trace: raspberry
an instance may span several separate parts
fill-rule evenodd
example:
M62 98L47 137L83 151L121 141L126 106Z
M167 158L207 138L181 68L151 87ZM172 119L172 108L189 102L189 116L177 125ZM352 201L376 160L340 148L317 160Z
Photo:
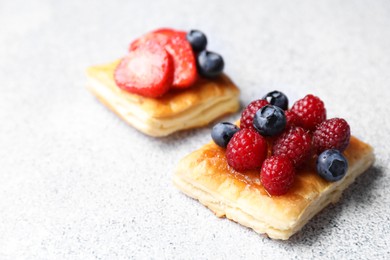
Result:
M275 140L273 147L273 155L283 155L288 157L296 167L300 166L307 159L308 159L311 153L311 139L310 135L307 131L300 127L292 127L285 132Z
M317 154L319 154L324 151L330 149L336 149L342 152L345 150L349 143L350 137L350 127L347 122L343 119L339 118L334 118L327 120L318 125L316 129L313 133L313 145L315 149Z
M288 192L288 191L292 186L294 182L295 177L295 173L294 166L288 158L284 156L271 156L265 160L262 166L260 176L261 182L263 186L270 195L282 195Z
M252 129L242 129L234 135L228 144L226 151L226 156L228 164L233 168L238 171L252 170L255 169L260 168L267 154L267 143L265 139L258 133Z
M310 94L301 99L295 102L291 109L294 112L300 117L302 123L302 127L309 130L314 130L316 126L322 122L326 119L326 110L322 101L317 97Z
M301 124L300 118L296 113L291 110L287 110L286 112L285 110L286 124L286 129L290 128L294 126L300 126Z
M250 103L244 110L241 115L240 123L240 127L241 129L246 128L254 129L253 124L253 120L256 112L261 108L268 104L269 104L266 100L262 99L258 100L256 100Z

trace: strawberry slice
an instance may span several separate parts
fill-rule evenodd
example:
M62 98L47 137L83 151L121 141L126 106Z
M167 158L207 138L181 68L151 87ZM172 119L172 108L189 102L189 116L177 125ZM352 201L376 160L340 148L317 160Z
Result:
M157 42L164 46L173 59L174 67L174 73L173 88L185 88L189 87L194 84L197 78L196 62L194 53L190 44L186 39L186 32L182 31L178 31L166 28L162 28L154 31L145 35L138 39L132 42L129 47L130 52L135 50L141 46L146 42L152 40Z
M174 73L173 88L186 88L192 86L195 82L197 78L197 73L196 62L194 54L191 46L187 40L179 35L177 36L171 37L165 47L168 52L172 55L174 64Z
M165 49L165 48L155 41L148 41L143 44L123 58L117 67L114 73L114 78L116 83L120 88L129 92L149 97L155 98L160 96L167 92L172 84L173 78L173 62L171 57Z
M179 36L183 38L184 39L186 39L187 32L183 31L174 30L169 28L161 28L156 30L152 33L158 33L163 34L167 36Z
M179 31L168 28L161 28L156 30L155 30L144 35L130 43L129 50L130 51L134 50L146 42L152 40L159 42L161 45L165 46L168 42L170 37L177 36L179 36L185 39L187 33L184 31Z
M160 45L165 46L167 43L169 39L169 36L159 33L152 32L144 35L130 43L129 50L130 52L135 50L146 43L147 42L152 40L159 43Z

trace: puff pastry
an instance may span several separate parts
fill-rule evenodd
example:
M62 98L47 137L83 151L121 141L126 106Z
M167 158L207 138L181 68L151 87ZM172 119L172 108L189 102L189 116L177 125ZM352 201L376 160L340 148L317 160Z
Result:
M182 90L171 90L161 98L149 98L127 92L122 90L116 86L113 76L113 73L119 61L111 63L88 68L87 73L89 81L87 88L103 103L121 117L128 123L140 131L151 136L165 136L179 130L187 129L206 125L217 118L229 113L236 112L239 108L239 90L229 78L223 74L217 78L211 80L202 78L198 80L196 84L190 88Z
M344 154L349 162L349 168L345 177L337 182L328 182L319 177L313 169L302 170L297 173L294 185L286 195L270 197L260 183L259 172L253 171L242 174L228 166L225 156L225 150L219 147L213 142L190 154L180 161L173 179L175 185L187 195L198 200L210 209L219 217L224 216L258 232L267 234L270 238L286 240L300 229L317 213L329 204L337 202L343 191L361 174L373 164L374 156L372 147L352 136L350 143Z

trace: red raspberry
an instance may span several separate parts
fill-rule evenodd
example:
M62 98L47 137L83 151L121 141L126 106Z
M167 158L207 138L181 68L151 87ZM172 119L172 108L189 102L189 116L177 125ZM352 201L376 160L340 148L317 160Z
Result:
M332 118L321 123L313 133L313 145L315 149L317 154L319 154L324 151L330 149L336 149L342 152L345 150L349 143L350 137L350 127L348 123L344 119L338 118Z
M301 99L295 102L291 109L294 112L300 117L302 124L303 128L310 130L314 130L316 126L322 122L326 119L326 110L322 101L317 97L310 94Z
M292 127L285 132L275 140L273 147L273 155L283 155L288 157L296 167L300 166L307 159L308 159L311 153L311 139L310 135L307 131L300 127Z
M295 176L295 170L293 165L287 157L283 156L271 156L265 160L262 166L260 176L261 182L263 186L270 195L282 195L288 192L288 191L292 186L294 182Z
M287 129L294 126L299 126L301 125L301 121L299 116L294 112L291 110L287 110L283 113L285 113L286 121L286 129Z
M266 100L262 99L258 100L256 100L252 102L246 107L242 113L240 121L240 127L241 129L245 128L249 128L254 129L253 124L253 120L256 112L261 108L268 104L269 104Z
M226 156L228 164L233 168L238 171L252 170L255 169L260 168L267 154L267 143L264 137L263 137L256 131L252 129L242 129L235 134L229 142L226 151Z

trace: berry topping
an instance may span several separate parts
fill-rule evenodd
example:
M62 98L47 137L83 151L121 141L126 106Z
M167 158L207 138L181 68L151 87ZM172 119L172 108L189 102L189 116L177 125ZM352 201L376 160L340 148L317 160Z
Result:
M284 111L286 119L286 129L295 126L300 126L301 124L299 116L294 112L291 110L288 110Z
M342 179L345 175L348 169L348 163L345 157L339 151L334 149L329 149L331 150L326 150L320 154L317 160L317 171L319 175L323 178L328 181L334 182Z
M120 88L130 92L153 98L161 96L168 91L172 83L173 77L173 63L170 56L163 46L153 41L149 41L135 50L129 53L126 57L121 60L114 73L114 78L116 83Z
M308 159L311 153L311 137L307 131L300 127L292 127L286 131L280 136L275 140L273 147L273 155L283 155L288 157L296 167L300 166L307 159Z
M186 37L187 32L183 31L180 31L169 28L161 28L151 32L155 34L157 33L162 34L168 36L179 36L185 39Z
M174 66L174 77L172 87L177 88L185 88L189 87L194 84L197 78L196 61L194 53L190 44L186 39L186 33L182 31L177 31L170 29L163 28L152 32L145 35L136 40L131 43L129 48L130 52L135 50L149 41L153 40L163 46L172 57Z
M338 118L333 118L328 120L327 120L318 125L316 129L313 133L313 144L317 154L329 149L336 149L342 152L346 149L349 143L350 137L350 127L348 123L344 119Z
M284 156L271 156L265 160L262 166L260 176L261 182L266 191L271 195L276 195L274 196L282 195L288 192L288 191L292 186L294 182L295 174L294 166L288 158Z
M280 134L284 129L286 125L286 119L283 111L280 107L272 105L266 105L256 112L253 121L254 128L263 136L274 136Z
M226 152L226 156L228 164L234 169L238 171L254 170L260 168L267 154L267 143L264 137L263 137L253 129L242 129L234 135L230 141L227 146Z
M270 92L263 97L263 99L267 100L271 105L277 106L284 110L287 110L288 108L288 100L287 96L283 93L275 90L275 91Z
M309 94L302 99L296 101L291 110L297 114L300 117L303 128L310 130L314 130L316 126L322 122L326 119L326 110L322 101L317 97L313 95Z
M205 49L207 44L207 40L206 35L202 32L198 30L192 30L186 34L186 38L189 42L191 44L192 48L195 52L199 52Z
M165 46L168 42L170 37L173 37L178 36L184 39L186 38L186 32L184 31L179 31L168 28L161 28L156 30L155 30L144 35L130 43L129 50L130 51L134 50L140 46L151 40L155 41L159 43L163 46Z
M251 102L243 111L241 115L240 122L240 128L254 128L253 125L253 123L254 117L257 111L268 104L267 100L261 99L260 100L256 100Z
M221 55L217 54L217 53L205 50L199 53L197 57L197 63L199 74L205 77L215 77L222 73L224 66L224 61Z
M212 130L211 135L212 138L215 143L219 146L223 148L226 148L230 140L233 136L235 133L239 131L239 128L235 125L231 123L227 122L223 122L215 125Z
M197 74L196 63L195 57L191 47L187 40L179 36L171 37L165 47L168 52L172 56L174 64L174 74L173 87L178 88L186 88L192 86L195 82L197 78Z

